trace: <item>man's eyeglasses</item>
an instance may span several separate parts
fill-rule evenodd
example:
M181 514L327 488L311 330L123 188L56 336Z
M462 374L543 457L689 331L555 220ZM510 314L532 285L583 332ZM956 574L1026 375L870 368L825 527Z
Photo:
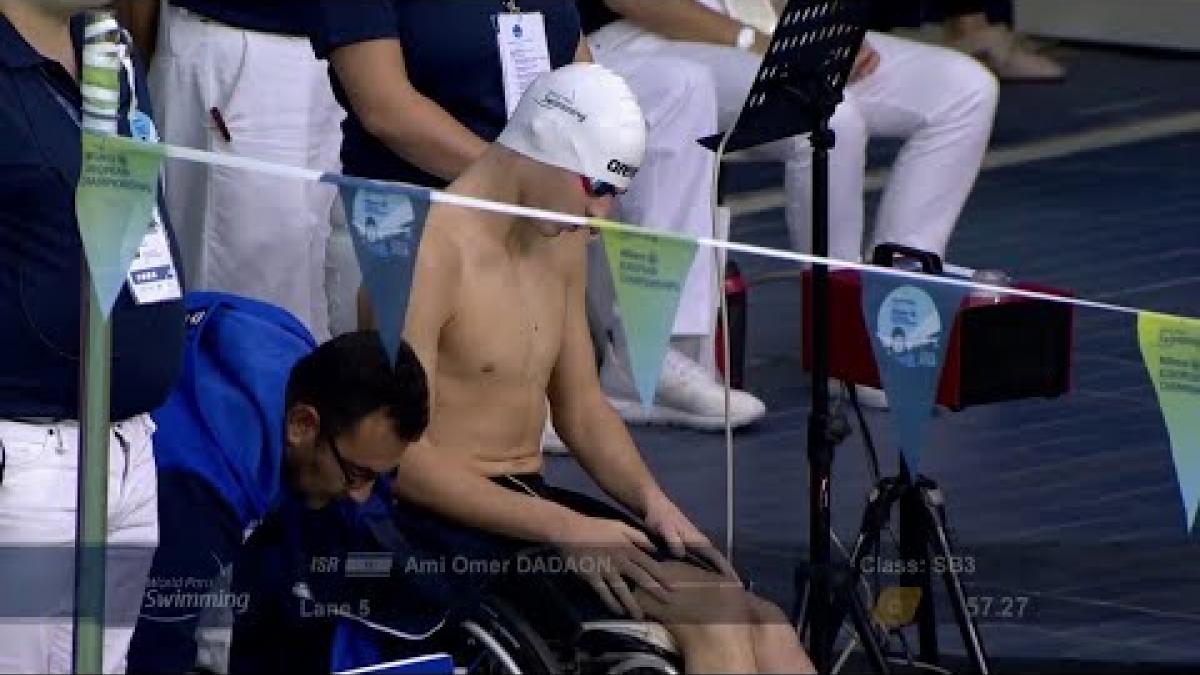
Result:
M592 179L581 175L580 178L585 192L590 196L594 198L601 198L607 196L619 196L626 192L609 183Z
M396 473L395 469L384 472L379 472L371 468L346 459L331 434L328 438L329 447L345 478L349 490L354 490L366 486L380 479L391 479Z

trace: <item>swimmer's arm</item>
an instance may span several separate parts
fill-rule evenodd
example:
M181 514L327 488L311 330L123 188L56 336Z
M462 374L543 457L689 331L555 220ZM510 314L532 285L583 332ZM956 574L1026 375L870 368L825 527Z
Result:
M555 429L580 464L606 493L639 515L645 515L647 503L664 494L640 455L624 422L616 413L604 395L599 382L590 332L588 328L585 305L586 269L586 233L564 235L578 239L572 250L571 276L568 289L567 310L563 340L558 361L551 375L548 392Z
M393 489L398 498L430 510L458 523L504 536L541 543L565 542L569 533L578 528L581 516L548 500L536 499L500 486L475 471L450 453L423 438L410 446L401 457ZM452 319L459 292L462 268L456 245L436 226L434 214L430 219L417 260L404 335L426 370L432 416L437 414L437 387L438 347L443 329Z

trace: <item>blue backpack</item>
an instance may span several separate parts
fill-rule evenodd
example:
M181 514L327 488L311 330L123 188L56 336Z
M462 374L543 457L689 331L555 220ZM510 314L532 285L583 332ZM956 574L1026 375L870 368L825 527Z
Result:
M287 384L293 364L316 348L316 341L300 321L278 307L239 296L209 292L192 292L185 297L187 331L181 374L164 404L151 415L158 427L155 439L155 456L159 471L183 470L202 477L216 489L237 516L243 529L263 518L279 497L282 467L284 398Z

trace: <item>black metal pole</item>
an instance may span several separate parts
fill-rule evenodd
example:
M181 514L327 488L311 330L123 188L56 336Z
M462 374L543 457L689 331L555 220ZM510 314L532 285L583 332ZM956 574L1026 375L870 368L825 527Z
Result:
M830 490L833 455L833 445L830 433L830 406L828 386L830 341L829 308L829 268L822 264L815 264L813 270L812 296L809 309L812 332L812 408L810 413L808 433L808 450L810 466L810 568L808 618L811 639L809 649L814 665L819 673L828 673L832 663L833 636L836 630L829 622L831 613L831 513ZM829 253L828 192L829 170L829 152L835 141L828 116L819 115L810 137L813 153L812 254L819 257L827 257Z

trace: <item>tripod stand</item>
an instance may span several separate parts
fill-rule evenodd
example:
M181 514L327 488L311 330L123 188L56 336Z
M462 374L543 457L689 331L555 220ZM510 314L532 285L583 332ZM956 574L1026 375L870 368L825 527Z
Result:
M946 525L944 496L935 481L919 474L914 480L902 459L898 476L882 478L871 493L851 555L849 575L839 589L832 617L834 626L840 625L848 611L857 612L854 604L862 604L855 590L861 581L865 567L878 567L881 562L877 556L869 566L869 553L878 550L882 531L888 526L893 508L898 506L900 519L899 558L891 563L903 572L909 586L915 581L921 592L916 614L919 630L920 659L926 663L937 664L939 659L931 579L936 572L943 578L968 657L975 671L982 674L990 672L985 650L975 621L969 610L960 575L973 569L973 559L954 554Z

